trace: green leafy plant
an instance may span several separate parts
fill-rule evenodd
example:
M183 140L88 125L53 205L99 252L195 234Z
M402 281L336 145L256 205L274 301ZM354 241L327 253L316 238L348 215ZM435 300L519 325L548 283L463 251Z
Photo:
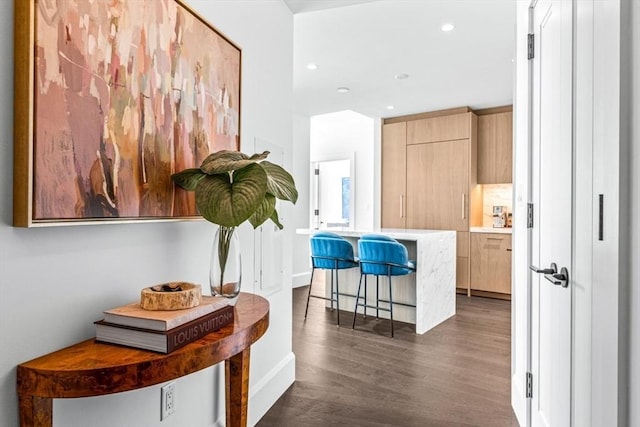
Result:
M224 227L237 227L247 220L256 228L270 218L282 230L276 209L276 199L284 200L296 203L298 194L293 177L281 167L265 160L269 154L268 151L250 156L240 152L224 150L209 155L198 168L186 169L171 176L172 180L184 190L195 191L196 205L200 213L206 220Z
M283 228L276 210L276 199L297 203L298 194L293 177L282 167L266 160L269 152L257 153L250 156L240 152L223 150L211 154L204 160L199 168L186 169L171 176L175 184L186 190L195 192L196 207L205 219L220 226L220 239L218 243L219 260L223 276L229 249L230 240L236 227L248 220L255 229L270 219L279 229Z

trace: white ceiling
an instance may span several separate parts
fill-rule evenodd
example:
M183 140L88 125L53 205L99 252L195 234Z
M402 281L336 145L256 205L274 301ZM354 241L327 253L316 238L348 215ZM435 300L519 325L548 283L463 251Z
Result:
M314 115L350 109L372 117L388 117L461 106L484 108L512 103L515 27L515 0L334 0L284 0L294 13L294 110L299 114ZM443 23L453 23L456 29L445 33L440 30ZM305 67L310 62L318 64L318 70L310 71ZM350 87L350 93L342 94L335 91L339 87ZM393 76L404 73L410 76L404 80L397 80ZM395 106L393 110L386 109L389 104Z
M348 6L356 4L378 1L379 0L284 0L291 11L295 14L308 12L317 10Z

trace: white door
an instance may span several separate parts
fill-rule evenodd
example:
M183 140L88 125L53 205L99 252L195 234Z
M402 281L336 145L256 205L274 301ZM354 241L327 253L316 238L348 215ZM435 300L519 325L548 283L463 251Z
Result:
M317 193L318 199L316 205L319 224L319 228L346 228L353 227L351 211L353 205L351 199L351 162L348 158L338 160L328 160L315 163L315 167L317 179Z
M532 125L532 197L534 208L532 239L531 264L539 269L549 269L554 262L559 274L564 266L570 279L572 254L572 2L565 0L540 0L532 7L534 36ZM571 325L572 293L571 279L564 284L557 275L532 272L531 345L531 371L532 375L531 426L569 427L571 423Z

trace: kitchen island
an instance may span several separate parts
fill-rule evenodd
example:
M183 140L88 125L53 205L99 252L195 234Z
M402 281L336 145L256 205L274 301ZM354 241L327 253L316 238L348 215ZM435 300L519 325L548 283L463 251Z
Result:
M416 324L416 333L422 334L455 314L456 288L456 231L396 229L362 230L339 230L329 229L325 230L297 229L298 234L312 235L320 231L330 231L344 237L353 244L355 257L358 256L358 238L364 234L374 233L389 236L404 244L408 248L409 258L417 262L416 273L405 276L393 276L392 281L394 303L416 304L416 308L394 304L394 320ZM342 310L353 311L360 273L358 268L339 271L340 294L347 294L340 297L340 306ZM368 278L368 304L375 305L375 278ZM380 295L382 299L388 299L388 287L386 278L380 278ZM329 280L324 292L328 296L330 291ZM375 310L368 309L368 316L375 315ZM379 316L388 318L388 313L381 311ZM362 314L362 307L358 312Z

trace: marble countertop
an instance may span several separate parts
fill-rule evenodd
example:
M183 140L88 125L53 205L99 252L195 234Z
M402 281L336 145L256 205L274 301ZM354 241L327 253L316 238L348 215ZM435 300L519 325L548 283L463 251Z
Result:
M483 227L470 227L470 232L475 233L485 233L506 234L512 234L512 228L510 227L501 228Z
M381 228L383 229L359 230L335 229L324 229L320 230L316 229L296 229L296 234L307 235L311 235L321 231L326 231L333 232L341 236L348 237L359 237L365 234L375 233L376 234L382 234L398 240L412 240L416 241L426 237L435 235L439 233L452 233L455 231L449 230L435 230L401 229Z
M397 239L406 240L416 240L431 235L444 232L452 232L452 230L435 230L413 229L394 229L388 228L365 230L354 230L346 229L333 228L329 229L296 229L296 233L300 235L311 235L321 231L326 231L333 232L339 235L347 237L359 237L364 234L375 233L386 235ZM477 233L512 234L512 227L501 228L483 227L470 227L470 232Z

